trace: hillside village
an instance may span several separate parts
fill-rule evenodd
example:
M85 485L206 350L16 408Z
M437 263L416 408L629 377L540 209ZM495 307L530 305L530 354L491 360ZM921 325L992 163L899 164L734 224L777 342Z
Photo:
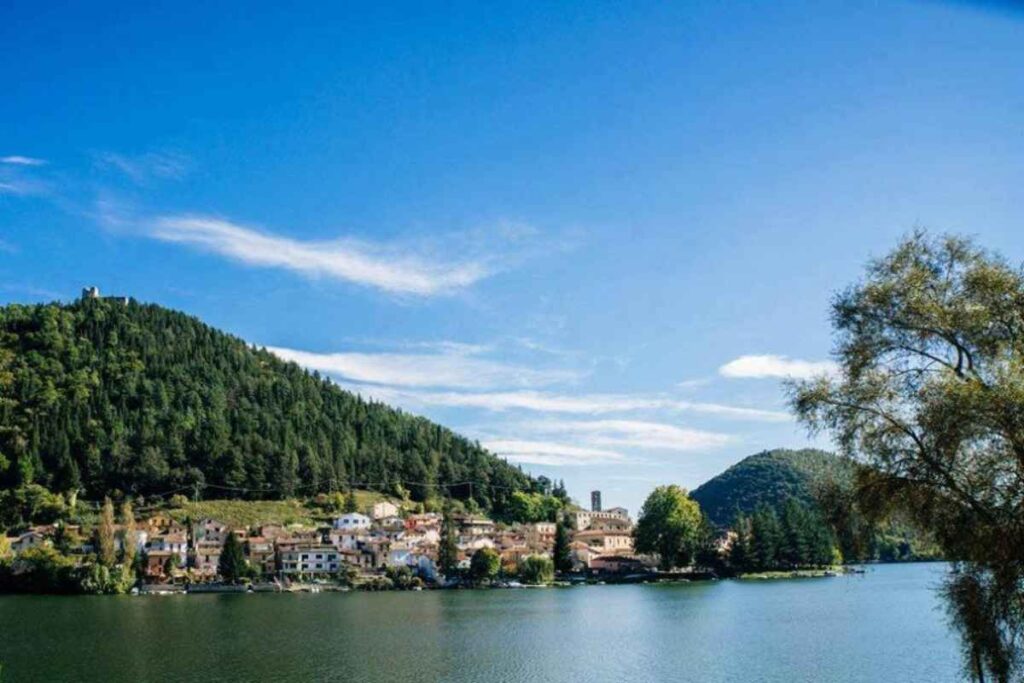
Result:
M318 525L271 523L233 526L215 518L182 521L164 511L150 514L130 529L121 524L113 526L115 549L122 559L126 543L132 543L143 591L188 586L198 590L211 589L225 577L220 576L222 554L231 534L241 547L253 586L276 590L316 583L357 585L374 582L398 571L419 579L418 585L439 585L445 582L439 559L445 515L435 512L416 512L392 500L381 500L358 511L338 513ZM561 512L573 571L592 575L636 571L651 563L633 553L633 522L625 508L600 509L600 494L595 492L593 510L571 509ZM515 577L523 561L532 556L553 557L558 523L501 524L479 514L452 513L449 522L455 531L455 574L468 572L474 554L485 549L496 552L504 576ZM96 554L96 530L58 524L35 526L8 542L15 558L31 549L59 545L69 556L83 558Z

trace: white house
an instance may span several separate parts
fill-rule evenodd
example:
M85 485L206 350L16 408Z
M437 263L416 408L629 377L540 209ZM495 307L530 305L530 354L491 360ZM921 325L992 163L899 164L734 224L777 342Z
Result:
M397 517L400 511L398 506L389 501L382 501L373 505L371 511L371 515L374 520L381 520L387 518Z
M360 513L347 513L334 519L332 525L335 530L348 531L365 531L370 529L371 525L371 519L367 516Z
M341 566L341 554L336 548L328 546L303 546L281 553L281 564L282 572L286 574L330 574L337 573Z

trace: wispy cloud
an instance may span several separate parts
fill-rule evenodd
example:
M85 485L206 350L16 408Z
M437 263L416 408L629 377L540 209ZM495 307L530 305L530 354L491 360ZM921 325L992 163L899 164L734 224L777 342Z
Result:
M484 392L416 391L394 387L375 387L371 393L378 399L408 405L476 408L496 412L519 410L536 412L587 415L599 415L650 410L661 410L696 413L730 419L764 422L786 422L792 419L788 413L776 411L654 397L648 397L624 394L579 394L571 395L530 390ZM348 386L349 390L362 391L359 386Z
M720 447L732 441L731 435L688 428L658 422L634 420L603 420L585 421L563 420L544 420L540 421L519 423L518 427L534 434L569 435L591 447L661 450L680 452Z
M730 378L792 378L803 379L823 374L829 374L836 371L836 364L830 361L809 361L794 359L777 355L744 355L725 364L719 368L719 375Z
M0 181L0 194L5 194L17 196L28 196L45 194L47 190L47 184L31 180L19 179L5 179Z
M323 242L298 240L261 231L220 219L200 216L168 216L157 220L149 232L149 236L163 241L188 245L250 265L281 268L313 277L325 277L347 281L397 294L428 296L447 293L468 287L492 273L482 262L447 263L425 262L414 255L387 248L349 240Z
M572 370L555 369L551 370L537 369L481 358L475 355L472 349L448 348L436 353L364 353L348 352L324 354L269 346L269 351L282 358L311 369L356 382L403 387L444 387L476 390L510 386L527 387L574 381L580 377Z
M165 179L174 180L182 178L188 173L191 165L190 159L185 155L175 152L151 152L139 155L128 155L111 152L104 152L95 156L101 165L117 170L126 175L137 184L144 185L153 179Z
M19 155L10 155L8 156L0 157L0 163L11 165L28 166L41 166L47 164L46 160L37 158Z
M716 448L726 444L733 439L730 435L691 429L651 421L618 420L574 421L544 420L545 421L515 423L502 428L507 432L515 431L516 437L496 436L481 440L485 447L512 462L550 466L577 466L628 462L634 464L642 462L644 457L638 453L653 451L688 452Z
M626 457L621 453L607 449L591 448L556 442L507 439L496 439L483 442L484 447L511 462L517 463L556 466L590 465L622 462Z

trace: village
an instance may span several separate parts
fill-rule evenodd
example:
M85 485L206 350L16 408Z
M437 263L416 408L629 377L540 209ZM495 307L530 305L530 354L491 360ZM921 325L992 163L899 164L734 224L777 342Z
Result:
M530 557L554 559L557 534L563 533L569 567L563 559L563 574L591 578L648 571L655 562L634 552L633 523L626 508L602 509L600 491L592 492L590 510L574 508L561 511L558 522L502 524L479 514L455 513L449 514L455 554L448 562L449 572L445 576L442 546L445 521L443 513L411 511L399 502L380 500L359 511L339 513L316 525L274 523L234 526L213 518L181 521L165 511L152 514L137 522L133 530L115 524L113 540L118 557L125 557L125 543L133 545L139 583L136 590L144 593L241 591L320 590L342 587L382 587L381 580L398 574L415 579L402 587L450 587L464 585L474 557L481 551L500 562L500 575L511 580L489 584L517 586L520 567ZM36 526L10 541L10 550L17 556L33 548L52 547L63 538L83 539L70 548L63 544L69 555L85 557L96 552L95 532L53 524ZM245 582L224 580L222 555L230 542L239 546L248 570Z

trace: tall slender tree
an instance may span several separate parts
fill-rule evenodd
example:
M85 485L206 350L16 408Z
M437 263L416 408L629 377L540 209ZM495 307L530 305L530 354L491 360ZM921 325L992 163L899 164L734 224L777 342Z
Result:
M438 562L441 573L447 576L453 575L457 567L458 560L457 531L450 504L447 505L443 514L438 555Z
M568 530L563 520L560 517L556 523L553 551L553 558L555 570L559 572L568 572L572 570L573 566Z
M126 498L121 507L121 527L122 563L129 568L134 566L137 551L138 535L136 527L136 522L131 501Z
M103 504L99 522L96 528L95 538L97 557L100 564L109 568L114 566L116 562L116 556L114 524L114 507L110 498L106 497Z
M218 573L225 582L235 583L247 574L247 565L241 544L233 531L225 538L218 564Z

